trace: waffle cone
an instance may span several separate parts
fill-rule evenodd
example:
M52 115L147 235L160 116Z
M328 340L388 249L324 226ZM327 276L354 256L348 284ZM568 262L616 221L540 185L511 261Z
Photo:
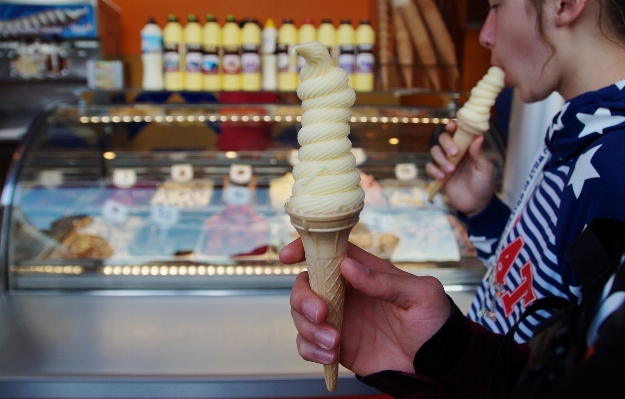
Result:
M454 142L458 148L458 153L454 156L449 158L454 165L458 165L458 164L467 151L471 143L476 136L483 133L472 127L458 121L458 125L453 137ZM428 187L428 201L431 203L436 194L440 191L450 175L446 175L445 179L438 179L433 181Z
M298 212L292 209L287 203L284 208L291 218L291 222L298 232L304 245L311 289L318 296L328 305L329 312L326 322L341 332L342 327L345 286L344 281L339 269L340 263L346 256L350 231L359 222L359 214L363 207L364 203L347 211L343 211L330 214L317 214ZM331 365L324 365L325 381L328 391L334 391L337 386L339 361Z

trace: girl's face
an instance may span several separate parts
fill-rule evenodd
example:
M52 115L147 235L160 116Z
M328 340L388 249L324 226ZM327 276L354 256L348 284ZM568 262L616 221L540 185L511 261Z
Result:
M504 70L507 86L516 87L522 100L528 103L544 99L553 91L557 89L556 58L551 48L544 39L549 37L548 28L544 29L544 37L540 34L537 18L537 12L528 0L490 0L490 11L480 33L480 43L485 47L491 50L491 64L500 67Z

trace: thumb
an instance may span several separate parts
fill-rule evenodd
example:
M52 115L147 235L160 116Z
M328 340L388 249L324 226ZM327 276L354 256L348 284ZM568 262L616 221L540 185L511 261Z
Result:
M482 147L485 139L483 135L477 135L470 144L469 149L469 154L470 154L472 158L477 159L482 155Z
M417 276L404 272L399 269L394 270L393 273L379 272L368 269L358 262L350 258L346 258L341 264L341 272L347 281L357 290L369 296L379 300L391 303L396 306L406 309L412 306L415 302L423 293L420 287L422 283Z

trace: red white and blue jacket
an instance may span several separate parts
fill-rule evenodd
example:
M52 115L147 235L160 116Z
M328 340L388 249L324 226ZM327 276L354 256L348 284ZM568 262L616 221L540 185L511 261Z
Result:
M495 196L487 208L478 215L465 219L470 237L488 270L469 311L468 317L495 332L506 333L529 305L537 299L548 296L558 296L579 302L581 283L565 259L564 252L592 219L599 217L625 220L625 79L598 91L585 93L565 103L548 128L543 149L535 161L522 198L513 211ZM551 314L546 311L542 311L521 323L515 337L516 342L526 342L532 337L532 328Z

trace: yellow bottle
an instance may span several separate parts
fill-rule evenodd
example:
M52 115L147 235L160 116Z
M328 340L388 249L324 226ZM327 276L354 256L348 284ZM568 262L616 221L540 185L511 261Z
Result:
M173 91L178 91L184 88L183 38L183 31L182 27L174 14L169 14L168 21L163 30L164 62L164 86L166 90Z
M340 24L337 30L336 41L338 49L337 54L337 65L346 71L349 77L349 86L353 88L353 80L355 65L355 61L354 30L349 19L343 19Z
M188 19L183 31L185 46L185 89L192 91L199 91L203 89L202 68L202 28L194 14L189 14Z
M203 48L204 52L202 60L203 84L203 89L209 91L217 91L221 90L220 57L219 55L221 39L221 28L213 15L214 14L208 14L203 29Z
M222 45L223 49L222 66L223 70L222 81L222 90L231 91L237 91L241 89L241 61L240 52L241 38L239 26L232 15L228 15L222 30Z
M298 31L298 44L306 43L317 40L317 33L316 29L313 24L313 19L304 19ZM300 55L298 55L298 73L305 63L305 59Z
M373 90L374 86L374 70L375 58L373 52L373 48L375 40L375 33L368 20L362 20L355 33L356 50L354 84L354 90L361 92L369 92Z
M279 91L295 91L298 85L297 66L297 59L296 55L292 54L292 50L297 41L297 30L293 24L292 19L286 18L278 31L277 59L278 69L278 81L277 87Z
M327 47L334 61L336 60L335 48L336 42L336 29L332 23L331 19L323 19L317 31L318 41L322 44Z
M244 24L241 32L242 44L241 48L242 52L241 57L241 86L243 91L259 91L261 88L261 77L260 70L261 66L260 57L261 35L261 30L259 24L253 19L248 19Z

